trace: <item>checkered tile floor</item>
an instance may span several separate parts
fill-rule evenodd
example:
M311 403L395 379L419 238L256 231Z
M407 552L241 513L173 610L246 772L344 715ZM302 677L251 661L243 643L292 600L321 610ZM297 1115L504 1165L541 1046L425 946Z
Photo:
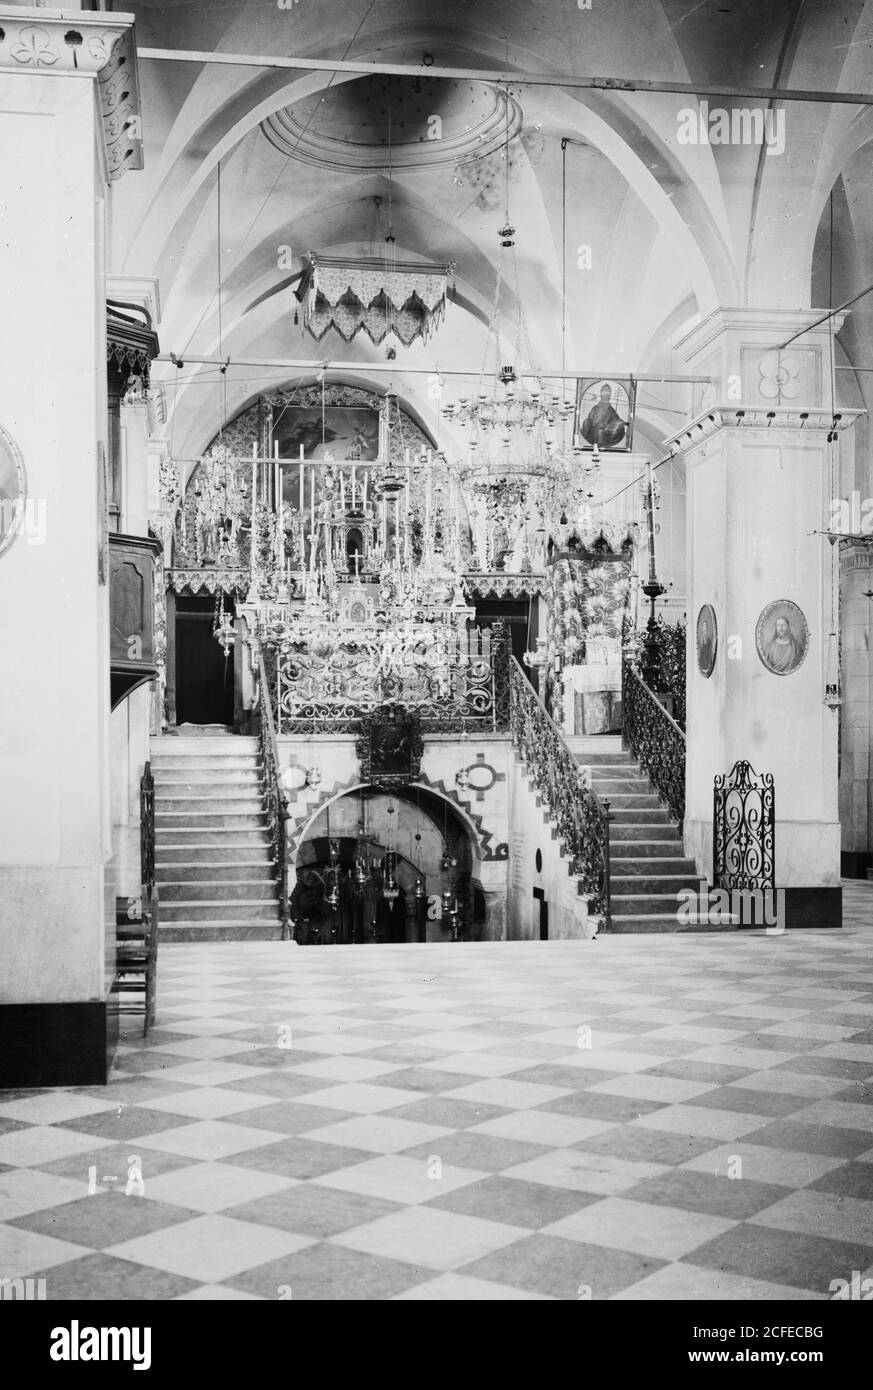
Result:
M109 1087L0 1094L0 1276L45 1277L47 1299L814 1299L828 1298L831 1280L873 1274L873 887L850 886L847 927L840 933L620 937L587 942L316 948L250 943L162 947L158 1024L145 1047L132 1020ZM144 1191L127 1193L128 1159L139 1157Z

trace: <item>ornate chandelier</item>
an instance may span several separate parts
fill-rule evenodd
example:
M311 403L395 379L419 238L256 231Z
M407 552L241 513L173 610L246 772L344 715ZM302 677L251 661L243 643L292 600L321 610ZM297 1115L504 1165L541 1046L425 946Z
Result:
M519 379L513 366L504 365L498 372L496 380L486 386L481 383L479 394L445 404L442 413L447 420L462 426L475 425L482 431L494 431L508 444L507 434L520 430L531 436L538 425L545 425L551 433L553 445L555 421L570 419L574 410L574 401L567 393L549 392L539 378Z

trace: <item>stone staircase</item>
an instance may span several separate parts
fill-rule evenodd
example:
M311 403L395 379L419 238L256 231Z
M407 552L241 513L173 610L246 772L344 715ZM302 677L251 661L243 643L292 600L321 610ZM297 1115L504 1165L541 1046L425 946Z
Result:
M621 747L620 737L601 736L566 739L579 764L590 768L592 791L610 801L610 861L613 934L672 932L709 929L706 923L684 925L677 917L680 889L699 889L699 879L694 862L685 857L681 833L668 814L637 760Z
M155 872L160 898L160 941L275 940L281 939L280 887L267 825L257 738L209 734L179 737L167 736L152 741L150 757L155 786Z

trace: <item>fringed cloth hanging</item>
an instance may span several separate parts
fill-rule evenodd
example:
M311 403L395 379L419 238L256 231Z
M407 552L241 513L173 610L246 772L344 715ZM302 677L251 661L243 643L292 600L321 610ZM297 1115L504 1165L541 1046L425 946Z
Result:
M444 318L448 279L454 266L399 261L390 266L378 258L343 258L323 257L311 252L308 265L294 293L302 305L304 326L319 341L333 326L347 343L363 329L375 345L380 345L391 331L407 347L418 338L426 342Z

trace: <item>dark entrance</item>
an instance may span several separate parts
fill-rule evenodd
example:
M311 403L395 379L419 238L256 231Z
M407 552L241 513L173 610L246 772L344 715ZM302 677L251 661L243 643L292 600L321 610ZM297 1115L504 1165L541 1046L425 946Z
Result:
M232 648L226 656L212 634L216 602L210 598L178 597L176 603L176 723L232 725L233 721L234 669ZM225 599L226 610L232 612L232 600Z
M529 599L517 600L501 600L489 598L475 601L476 612L475 621L479 627L491 627L496 620L501 619L508 624L512 654L530 680L530 671L524 664L523 657L529 643L533 648L537 634L534 626L528 634L530 617L536 617L536 608L531 616L531 606Z
M545 894L543 889L535 887L533 890L533 896L535 900L539 905L539 939L544 941L548 939L548 904L545 898Z

